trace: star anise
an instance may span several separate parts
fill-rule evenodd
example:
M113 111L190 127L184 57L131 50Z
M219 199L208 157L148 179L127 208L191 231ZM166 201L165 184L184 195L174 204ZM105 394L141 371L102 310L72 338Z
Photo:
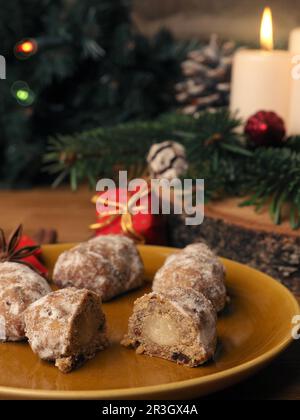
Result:
M19 225L11 234L8 240L6 240L5 235L3 229L0 228L0 262L13 262L23 264L29 267L33 270L39 272L33 265L23 259L35 254L40 248L40 246L27 246L19 248L18 247L20 243L22 237L23 229L22 225Z

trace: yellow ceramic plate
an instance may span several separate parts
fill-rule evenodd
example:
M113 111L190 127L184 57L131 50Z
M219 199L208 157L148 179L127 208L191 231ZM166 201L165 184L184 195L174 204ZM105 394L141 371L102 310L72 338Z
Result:
M227 283L231 299L231 304L220 317L218 324L219 344L214 360L203 367L195 368L182 367L167 361L136 354L133 350L121 347L119 343L126 330L128 319L131 314L134 300L149 290L150 287L125 295L103 306L108 319L109 331L112 346L87 363L81 368L67 375L60 373L54 366L39 360L26 343L0 345L0 397L39 398L95 398L99 399L180 398L189 398L201 396L216 391L240 381L260 369L286 348L291 341L292 317L299 313L299 306L288 290L269 277L248 267L228 260L224 260L227 270ZM140 250L146 266L146 276L150 279L173 249L150 246L141 246ZM68 245L44 246L44 254L47 265L51 269L58 256Z

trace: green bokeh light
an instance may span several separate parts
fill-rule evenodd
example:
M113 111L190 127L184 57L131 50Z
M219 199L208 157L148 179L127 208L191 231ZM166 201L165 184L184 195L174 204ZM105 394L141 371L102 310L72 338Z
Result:
M16 93L17 98L21 101L27 101L29 98L29 93L28 91L23 89L19 89Z

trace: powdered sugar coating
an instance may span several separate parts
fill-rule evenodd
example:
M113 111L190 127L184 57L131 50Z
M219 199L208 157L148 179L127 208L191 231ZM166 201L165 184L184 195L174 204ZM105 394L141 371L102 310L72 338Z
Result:
M46 280L37 273L25 265L11 262L0 263L0 341L20 341L25 339L24 324L24 312L28 306L37 300L51 292L51 289Z
M191 288L202 293L205 297L211 301L218 312L222 310L226 303L225 268L214 253L203 243L196 243L188 246L178 253L173 254L169 256L162 267L156 274L153 283L153 291L160 293L167 292L176 287Z
M53 360L66 352L67 346L68 331L67 326L74 315L79 301L83 293L76 289L77 293L70 293L71 288L55 292L37 301L30 306L25 314L26 330L32 350L39 355L42 359Z
M77 288L86 288L95 292L101 296L103 301L107 301L118 295L130 290L141 286L144 282L143 275L144 268L141 258L133 241L125 236L117 235L108 235L106 236L99 236L79 245L72 249L61 254L55 266L53 277L53 281L60 287L64 287L73 286Z
M97 351L102 349L107 346L105 317L102 310L100 296L86 289L66 288L52 293L37 301L28 308L25 313L26 334L32 349L42 360L57 361L63 362L63 366L68 370L60 369L64 371L71 371L79 357L86 359L93 357ZM80 323L84 321L84 325Z
M215 309L211 302L201 293L189 288L184 288L176 287L176 288L165 293L164 292L164 297L169 299L172 304L180 311L182 312L184 316L193 318L194 322L196 323L199 334L198 337L198 344L203 346L209 358L214 353L216 341L216 330L217 314Z
M150 355L164 358L194 367L204 363L214 355L217 339L217 332L216 328L217 316L216 312L211 302L201 293L189 288L176 288L164 293L158 293L154 292L147 294L136 300L134 307L134 311L129 321L128 333L123 340L124 346L132 346L137 349L137 353L144 353ZM176 326L177 337L176 341L169 345L160 345L155 342L146 334L144 326L147 321L153 314L159 314L159 318L172 320ZM152 325L154 320L150 318Z

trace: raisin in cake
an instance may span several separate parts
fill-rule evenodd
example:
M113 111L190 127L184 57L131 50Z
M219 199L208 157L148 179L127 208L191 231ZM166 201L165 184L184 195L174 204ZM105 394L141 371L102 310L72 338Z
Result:
M153 291L158 293L167 291L176 287L188 287L200 292L211 301L218 313L222 310L226 304L227 296L225 284L225 268L214 253L203 243L197 243L188 246L179 252L171 255L166 259L165 263L155 275L153 283Z
M91 291L84 289L79 290L75 288L67 288L49 294L33 304L26 311L25 316L26 334L33 352L37 354L43 360L54 362L60 371L67 373L80 365L86 360L93 358L97 352L103 349L109 344L106 335L106 323L105 316L102 309L100 296Z
M135 348L137 353L142 353L148 355L162 358L191 367L195 367L204 363L213 357L215 351L217 340L216 323L217 317L215 309L209 300L202 294L192 289L176 288L162 294L153 292L142 297L135 301L133 313L129 321L128 334L124 337L122 344L126 346Z
M140 287L144 283L143 274L143 264L135 243L130 239L124 236L118 235L108 235L94 238L87 242L83 243L60 255L54 269L53 280L55 284L62 288L72 286L78 288L86 288L95 292L101 295L103 301L107 301L127 291Z
M0 263L0 342L11 341L21 341L25 339L24 324L24 312L28 306L37 300L51 292L50 287L45 279L28 267L22 264L11 262Z

